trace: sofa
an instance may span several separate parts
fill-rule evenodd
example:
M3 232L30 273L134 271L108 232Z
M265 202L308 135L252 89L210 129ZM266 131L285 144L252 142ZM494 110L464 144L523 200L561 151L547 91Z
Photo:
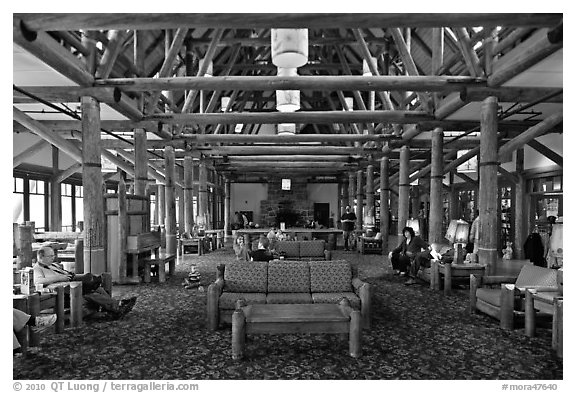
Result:
M275 247L278 254L283 255L285 259L290 260L331 260L331 251L326 249L326 242L323 240L304 240L300 241L277 241Z
M339 303L341 299L346 298L354 309L360 310L362 318L363 327L370 328L370 285L357 278L357 272L347 261L295 261L277 260L268 262L235 262L218 265L217 280L209 286L207 292L207 313L209 330L215 331L222 322L231 323L231 318L237 301L242 299L248 304L278 304Z
M559 291L558 278L558 271L533 265L524 265L517 276L482 276L470 275L470 309L472 313L479 311L487 314L499 320L501 329L511 330L524 324L524 299L526 291L530 289L549 292Z

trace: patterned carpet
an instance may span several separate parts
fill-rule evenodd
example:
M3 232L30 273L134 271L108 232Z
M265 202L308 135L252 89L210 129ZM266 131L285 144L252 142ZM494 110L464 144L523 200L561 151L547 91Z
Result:
M346 259L358 265L361 278L373 285L373 317L372 330L363 332L363 356L356 360L347 355L348 342L337 335L268 335L248 336L245 360L237 362L231 359L231 338L230 327L209 334L206 328L206 288L215 279L215 265L233 259L231 249L224 249L201 256L187 255L177 266L177 275L164 284L155 283L114 287L115 296L139 295L136 307L125 319L117 321L90 321L76 329L67 328L63 334L48 333L42 338L40 347L31 351L27 358L17 355L13 357L13 379L80 379L167 380L292 379L321 380L345 379L408 380L459 379L563 380L563 362L558 360L550 348L551 331L538 328L536 338L526 338L521 330L510 332L499 329L498 322L485 315L470 315L467 309L468 291L461 288L448 297L423 285L404 286L403 279L391 275L382 256L360 256L356 253L337 251L333 259ZM184 289L181 285L192 264L202 273L201 289Z

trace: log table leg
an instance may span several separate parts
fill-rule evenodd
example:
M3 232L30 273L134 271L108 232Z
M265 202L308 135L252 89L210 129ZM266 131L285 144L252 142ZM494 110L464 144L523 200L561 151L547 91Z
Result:
M350 356L355 358L359 358L362 354L361 341L361 333L362 329L361 322L361 314L358 310L353 310L350 316L350 327L349 348Z
M81 326L82 322L82 305L83 301L82 290L82 282L70 282L70 325L73 327L77 327Z
M444 293L445 295L449 295L451 294L452 284L452 264L447 264L445 265L444 274Z
M166 274L165 265L165 261L161 259L160 259L156 261L158 270L158 280L161 284L162 283L166 281Z
M234 311L232 318L232 358L235 360L241 360L244 354L245 340L245 317L243 312L240 308Z

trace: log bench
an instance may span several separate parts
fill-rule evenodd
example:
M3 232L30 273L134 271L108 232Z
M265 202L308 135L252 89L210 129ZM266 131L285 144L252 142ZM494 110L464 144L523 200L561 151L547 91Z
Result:
M151 266L155 264L158 268L158 278L161 283L166 281L166 273L165 266L167 262L169 265L169 275L172 276L175 274L175 268L176 254L161 252L154 256L142 259L144 266L144 271L143 280L146 284L151 282Z

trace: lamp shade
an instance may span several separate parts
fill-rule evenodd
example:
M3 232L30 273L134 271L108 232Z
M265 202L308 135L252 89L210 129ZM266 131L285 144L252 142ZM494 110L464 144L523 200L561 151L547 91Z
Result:
M278 124L277 133L279 135L294 135L296 131L296 125L292 123L280 123L282 124Z
M276 90L276 109L280 112L294 112L300 109L300 91L296 90Z
M468 243L469 225L466 221L462 220L451 220L445 237L452 243Z
M222 112L226 112L230 103L230 97L228 97L224 96L226 97L221 97L221 110Z
M415 219L411 218L413 219L409 219L406 221L406 225L407 227L411 227L414 231L415 235L419 236L420 234L420 223L418 219Z
M273 64L278 67L293 68L302 66L306 64L308 60L308 29L271 29L271 51Z

